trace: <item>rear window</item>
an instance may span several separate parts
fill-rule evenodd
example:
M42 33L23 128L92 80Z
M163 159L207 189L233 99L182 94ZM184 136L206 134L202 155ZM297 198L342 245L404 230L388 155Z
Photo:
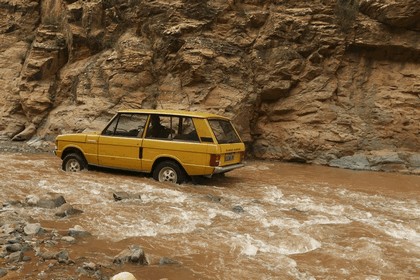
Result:
M209 123L217 140L219 144L232 143L240 143L241 141L239 137L233 127L233 126L230 121L224 120L215 119L211 119L210 118Z
M197 133L192 120L190 117L159 115L151 115L150 119L149 126L146 133L146 138L166 139L170 140L185 141L199 141Z

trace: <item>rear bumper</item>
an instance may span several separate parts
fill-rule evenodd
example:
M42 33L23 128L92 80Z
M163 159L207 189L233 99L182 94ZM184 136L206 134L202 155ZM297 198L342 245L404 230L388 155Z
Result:
M243 163L237 163L239 164L228 165L230 166L219 167L215 167L213 174L225 173L234 169L240 168L245 166L244 165Z

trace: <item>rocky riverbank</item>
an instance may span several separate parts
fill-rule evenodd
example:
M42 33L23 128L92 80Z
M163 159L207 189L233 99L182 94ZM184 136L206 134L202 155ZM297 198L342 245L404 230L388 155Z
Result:
M139 244L132 244L115 255L105 255L99 258L91 258L82 248L85 243L98 242L95 237L78 225L75 225L65 229L63 224L68 224L69 220L62 220L74 215L83 215L83 211L75 208L67 202L63 196L58 194L47 194L43 197L38 197L34 195L28 195L24 201L1 201L0 212L0 278L9 279L99 279L104 280L109 279L136 279L134 278L119 278L130 274L123 274L114 278L111 276L122 272L125 264L146 266L150 264L162 265L169 265L178 264L178 262L167 257L150 260ZM32 220L31 213L35 207L53 211L57 220L41 222ZM135 196L125 193L117 193L113 195L115 200L132 199L140 196Z
M52 153L54 149L54 143L52 142L36 139L28 141L19 141L1 140L0 138L0 152L17 153Z

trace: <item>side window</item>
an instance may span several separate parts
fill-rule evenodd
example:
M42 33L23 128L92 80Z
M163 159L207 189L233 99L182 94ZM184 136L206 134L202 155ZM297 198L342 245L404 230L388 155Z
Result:
M177 117L176 120L176 128L175 130L176 134L174 138L175 139L191 141L199 141L199 139L195 128L191 117Z
M179 140L194 141L199 141L197 133L193 123L192 118L188 117L173 116L151 115L149 125L147 131L146 138L169 139Z
M103 134L108 135L127 137L141 137L144 129L147 118L147 115L135 114L122 113L116 118L112 122L105 130Z
M151 115L146 135L146 138L168 139L172 139L175 131L173 130L172 125L172 117L170 116L155 115Z
M119 116L115 116L117 117L113 118L112 122L106 127L102 133L102 135L113 135L117 124L118 122Z

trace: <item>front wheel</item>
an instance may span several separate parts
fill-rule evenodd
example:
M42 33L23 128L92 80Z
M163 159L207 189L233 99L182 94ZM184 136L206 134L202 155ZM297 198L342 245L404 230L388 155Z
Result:
M82 170L86 168L87 167L86 163L82 157L78 154L74 153L72 153L68 155L63 159L62 168L63 170L69 172L77 172Z
M170 161L163 161L157 165L153 172L153 178L158 181L161 182L167 182L176 183L180 184L185 181L186 177L185 173L182 169L177 163Z

